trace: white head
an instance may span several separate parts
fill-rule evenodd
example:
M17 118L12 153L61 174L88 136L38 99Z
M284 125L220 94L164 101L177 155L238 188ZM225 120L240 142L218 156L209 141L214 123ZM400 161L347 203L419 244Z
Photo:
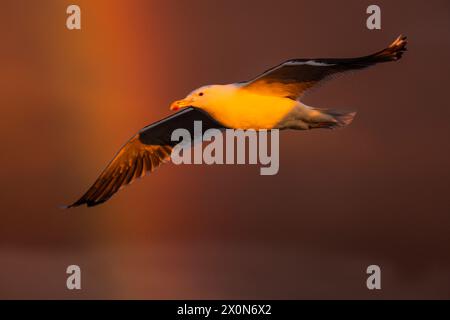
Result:
M193 91L189 94L183 99L173 102L170 107L170 110L178 110L186 107L193 106L202 109L208 109L208 107L213 107L218 100L229 92L228 85L208 85L199 88Z

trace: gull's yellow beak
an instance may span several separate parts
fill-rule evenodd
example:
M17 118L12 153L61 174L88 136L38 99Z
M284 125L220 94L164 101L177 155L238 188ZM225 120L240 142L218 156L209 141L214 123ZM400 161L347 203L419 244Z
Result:
M175 111L180 109L186 107L190 106L192 102L191 100L183 99L182 100L178 100L172 103L170 107L170 110Z

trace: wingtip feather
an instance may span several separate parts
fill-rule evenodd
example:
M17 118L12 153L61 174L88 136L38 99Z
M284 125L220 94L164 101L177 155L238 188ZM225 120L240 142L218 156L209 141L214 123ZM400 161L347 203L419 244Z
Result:
M408 45L407 37L402 35L399 35L387 48L381 51L374 56L381 62L384 61L396 61L401 59L403 55L407 50L407 43Z

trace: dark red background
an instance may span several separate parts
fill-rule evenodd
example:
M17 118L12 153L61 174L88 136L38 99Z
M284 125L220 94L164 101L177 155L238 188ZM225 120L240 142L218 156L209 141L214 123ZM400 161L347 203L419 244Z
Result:
M2 151L0 174L2 183L0 237L0 298L446 298L450 298L449 104L448 106L450 5L449 1L376 1L382 8L382 31L368 31L365 26L367 1L198 1L22 1L5 0L1 5L0 91ZM74 201L88 186L121 145L140 128L169 114L168 104L203 84L236 82L247 79L284 60L297 57L344 57L368 54L389 44L400 33L409 36L409 50L401 62L384 65L329 83L306 98L307 105L358 110L357 118L350 127L338 131L282 132L279 175L262 177L256 166L164 166L155 173L125 189L105 205L91 209L60 210L57 206ZM65 289L65 268L72 263L82 268L82 291L75 292ZM82 8L82 31L68 31L65 27L66 7L73 2ZM382 266L382 291L367 291L365 269L370 263Z

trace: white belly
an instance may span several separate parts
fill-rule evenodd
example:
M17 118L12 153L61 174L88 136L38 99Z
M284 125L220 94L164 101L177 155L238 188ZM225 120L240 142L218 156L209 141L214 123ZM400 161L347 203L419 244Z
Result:
M222 97L209 106L202 107L222 124L230 128L239 129L272 129L299 103L287 98L283 98L272 96L267 96L255 94L245 90L237 90L233 93Z

